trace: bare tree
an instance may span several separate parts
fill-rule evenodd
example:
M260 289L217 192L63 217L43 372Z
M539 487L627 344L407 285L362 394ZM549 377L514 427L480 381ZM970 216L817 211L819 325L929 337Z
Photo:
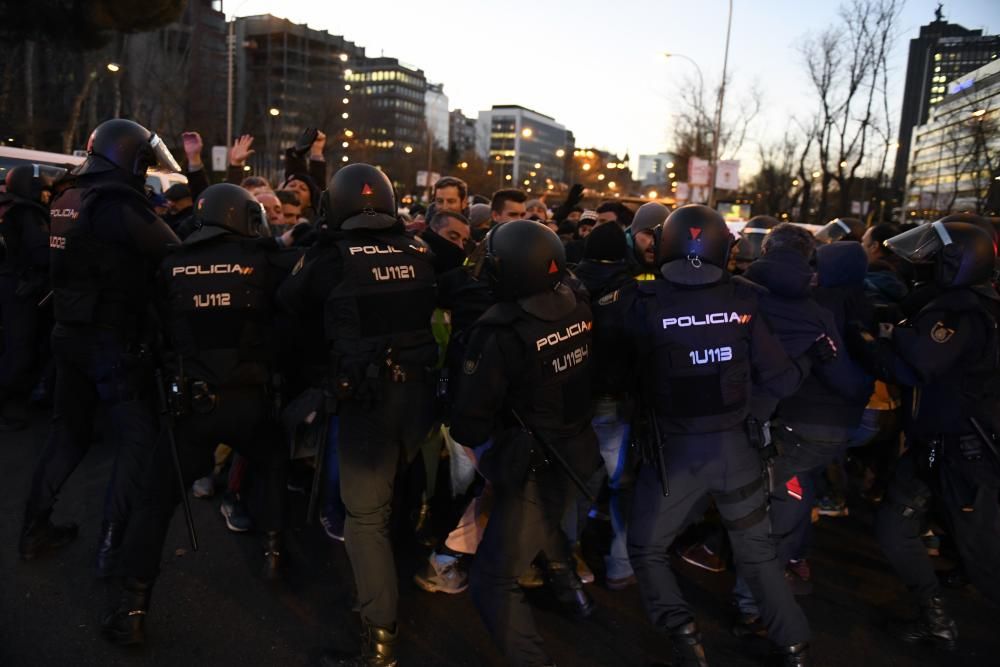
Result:
M816 118L816 164L821 178L817 216L821 221L831 215L848 213L853 185L872 148L873 134L887 135L889 126L888 107L885 97L887 65L902 4L900 0L850 0L839 10L839 23L808 40L802 50L806 70L818 99ZM887 129L882 134L874 130L879 125ZM883 151L887 142L882 142Z

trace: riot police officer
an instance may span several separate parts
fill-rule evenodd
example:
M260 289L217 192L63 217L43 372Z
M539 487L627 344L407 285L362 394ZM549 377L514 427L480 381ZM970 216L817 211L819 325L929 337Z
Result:
M116 119L99 124L89 139L88 158L75 173L75 182L51 202L51 278L55 324L51 339L56 368L53 423L48 441L35 470L27 505L20 543L21 558L32 559L46 550L63 546L76 537L76 525L55 526L49 519L60 488L90 448L94 419L99 403L107 404L110 421L108 432L118 437L118 454L107 497L102 539L98 555L98 572L106 575L128 516L130 491L155 438L157 426L153 403L152 370L148 349L157 327L148 314L154 274L169 245L179 240L154 212L145 194L145 174L152 165L179 172L180 168L158 135L130 120Z
M48 248L49 204L54 183L67 170L34 164L14 167L5 175L6 192L0 194L0 312L2 335L0 350L0 432L19 430L27 425L23 420L4 414L5 405L28 391L36 355L39 321L39 301L44 298L48 281L49 252Z
M781 223L775 218L767 215L759 215L752 217L740 231L731 263L734 274L738 275L744 273L750 264L761 256L763 242L772 229Z
M794 392L812 365L812 359L830 351L827 339L818 340L806 355L792 362L759 313L759 287L725 272L732 238L720 214L705 206L689 205L673 211L663 225L658 251L662 279L639 283L636 302L629 316L629 327L641 364L635 375L641 379L639 391L650 437L637 482L628 536L629 552L646 610L655 627L671 635L676 665L707 665L692 609L683 598L669 566L668 549L694 507L708 495L714 499L732 543L737 568L761 603L763 619L785 665L807 665L808 623L786 584L770 536L759 454L751 447L745 427L750 408L751 386L779 398Z
M103 620L104 636L117 643L130 644L143 641L144 621L169 524L180 497L178 488L186 488L211 462L212 451L220 441L232 446L258 466L253 480L261 485L255 521L264 533L265 576L275 577L280 560L280 530L283 524L287 456L278 420L272 381L278 345L275 324L275 301L278 285L290 271L297 252L280 250L269 230L263 208L249 192L235 185L224 183L209 186L198 199L195 212L197 230L163 261L158 280L167 344L162 361L166 386L170 388L169 408L176 419L176 429L159 440L141 490L141 497L123 548L122 565L124 589L119 606ZM177 441L183 484L177 485L171 438Z
M538 221L511 221L490 231L486 239L485 269L497 302L472 327L452 416L452 436L465 446L478 447L493 437L494 443L481 458L481 468L495 488L495 503L472 568L470 580L473 601L497 645L511 664L532 666L550 664L517 580L540 553L548 560L547 574L559 600L580 615L588 615L594 606L583 591L560 522L567 508L574 504L576 492L569 472L585 480L599 467L597 443L591 424L590 362L592 317L589 307L562 283L566 275L565 250L557 235ZM557 452L570 469L557 465Z
M1000 298L991 283L996 252L988 233L970 222L937 222L908 231L885 242L886 247L910 262L931 263L938 294L906 322L874 341L869 335L864 349L880 377L899 383L906 388L904 426L908 447L896 468L876 518L877 538L890 563L919 601L920 613L914 621L894 625L894 634L910 643L926 641L952 648L958 636L954 620L946 611L938 579L920 538L922 522L934 500L943 509L967 574L980 591L994 602L1000 604L1000 585L995 575L1000 563L1000 461L996 439L1000 431L1000 338L996 329L1000 316Z
M857 218L839 217L830 221L814 234L817 241L824 244L840 241L852 241L861 242L866 229L866 224Z
M410 458L428 431L432 419L433 379L430 371L437 362L437 347L430 327L435 303L435 273L425 247L407 237L397 215L395 195L388 177L371 165L359 163L341 168L332 179L320 205L326 216L326 230L282 289L281 298L293 312L323 311L326 340L330 347L330 380L337 400L339 457L342 499L346 507L345 544L354 573L363 628L361 651L323 655L324 665L382 667L395 664L396 622L398 598L396 571L389 536L389 522L397 464L403 456Z

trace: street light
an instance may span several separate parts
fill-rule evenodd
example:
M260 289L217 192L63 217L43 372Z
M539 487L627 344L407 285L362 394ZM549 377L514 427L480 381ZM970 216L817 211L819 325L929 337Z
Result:
M560 148L561 149L557 149L555 153L556 157L560 158L564 157L566 153L564 149Z
M404 152L408 154L410 154L414 151L413 147L408 145L404 148Z
M121 68L119 64L112 62L106 65L107 70L113 73L119 72Z
M115 76L113 84L114 88L114 109L113 118L120 118L121 104L121 80L120 76ZM119 73L122 66L114 62L110 62L105 66L110 73L115 74Z
M525 127L521 132L521 136L525 138L530 138L533 134L533 130L529 127Z
M985 115L986 111L985 109L979 109L971 113L972 117L973 117L977 118L982 116ZM110 69L110 64L109 67Z
M590 163L583 163L582 167L581 167L584 171L588 171L592 168L591 167Z
M655 190L650 190L647 195L649 199L656 199L658 196L658 192Z
M268 110L269 115L273 117L276 117L280 115L280 111L278 108L272 107Z
M665 59L674 58L679 58L685 60L694 66L698 74L700 88L704 90L704 81L702 72L699 65L691 58L683 54L668 52L664 52L663 55Z

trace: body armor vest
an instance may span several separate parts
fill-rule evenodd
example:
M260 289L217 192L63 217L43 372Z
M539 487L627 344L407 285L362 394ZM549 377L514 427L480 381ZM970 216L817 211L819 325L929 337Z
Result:
M968 434L974 432L969 418L976 418L987 430L991 424L995 432L1000 432L1000 336L997 329L1000 318L1000 303L978 294L970 288L947 290L925 306L917 317L931 313L940 318L940 325L945 332L956 327L961 317L966 319L965 326L985 326L987 333L987 343L983 348L967 350L958 364L946 375L926 385L915 387L910 416L913 432L922 436L932 437L944 434ZM920 360L912 359L910 364L918 364Z
M527 313L515 303L501 303L490 308L476 325L506 325L512 327L520 340L525 352L525 370L508 392L512 405L529 427L549 437L562 438L575 436L590 423L591 415L592 314L589 307L579 299L574 310L560 320L544 321Z
M173 354L184 362L184 374L220 385L255 384L267 381L275 354L273 289L268 252L252 241L223 237L180 248L165 259L161 269L166 284L169 318L167 325Z
M54 297L54 314L58 323L89 324L119 328L135 328L144 310L149 279L149 268L141 255L134 249L99 238L94 229L93 209L100 197L117 197L123 208L133 209L136 215L156 217L149 208L140 206L141 195L135 192L125 193L123 186L95 186L87 189L70 187L52 202L50 217L51 281Z
M325 305L325 331L336 364L341 370L354 371L391 354L393 361L399 364L430 368L436 364L437 348L431 329L431 319L435 306L435 272L425 249L401 234L382 234L367 232L357 232L336 243L342 262L342 279L331 291Z
M711 433L741 428L748 413L751 390L751 322L757 315L757 295L753 286L738 277L710 287L695 290L678 288L663 280L640 284L640 293L644 295L646 333L651 350L640 350L640 359L645 361L644 394L651 397L664 433Z

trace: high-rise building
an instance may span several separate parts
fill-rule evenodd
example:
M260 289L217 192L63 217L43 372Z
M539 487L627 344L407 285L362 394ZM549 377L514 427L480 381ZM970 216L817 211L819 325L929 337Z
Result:
M920 28L919 37L911 40L910 44L901 114L893 183L894 189L902 188L907 173L913 128L926 122L932 108L943 101L946 93L946 83L984 65L997 58L1000 51L1000 36L983 35L981 30L971 30L944 20L939 6L934 21Z
M477 127L477 148L497 175L498 181L508 185L536 191L545 190L547 186L564 181L566 154L572 151L571 134L552 118L521 106L513 105L494 105L491 110L480 112Z
M928 122L915 127L913 133L914 140L904 201L908 218L934 219L954 211L985 212L987 196L1000 174L997 158L1000 154L1000 59L990 63L950 82L941 100L933 106Z
M443 91L443 84L436 84L428 83L425 95L425 118L427 127L430 132L434 142L439 147L445 149L449 148L450 134L449 99Z
M327 134L328 159L340 162L350 160L350 122L354 99L349 82L352 63L364 60L364 49L340 36L270 15L257 15L235 19L235 78L236 82L234 134L249 133L255 135L256 167L273 177L282 172L281 163L284 150L294 144L305 128L315 126ZM213 102L224 107L225 100L214 97Z
M360 153L366 160L382 166L392 165L404 155L410 155L423 148L426 138L427 120L425 116L427 84L423 71L390 57L364 58L354 66L349 78L356 103L352 110L353 120L351 128Z
M655 186L671 182L676 179L671 174L675 166L675 155L668 153L658 153L654 154L640 155L638 159L638 166L637 177L644 187Z
M476 119L466 117L460 108L449 112L449 150L456 159L469 152L476 151Z

